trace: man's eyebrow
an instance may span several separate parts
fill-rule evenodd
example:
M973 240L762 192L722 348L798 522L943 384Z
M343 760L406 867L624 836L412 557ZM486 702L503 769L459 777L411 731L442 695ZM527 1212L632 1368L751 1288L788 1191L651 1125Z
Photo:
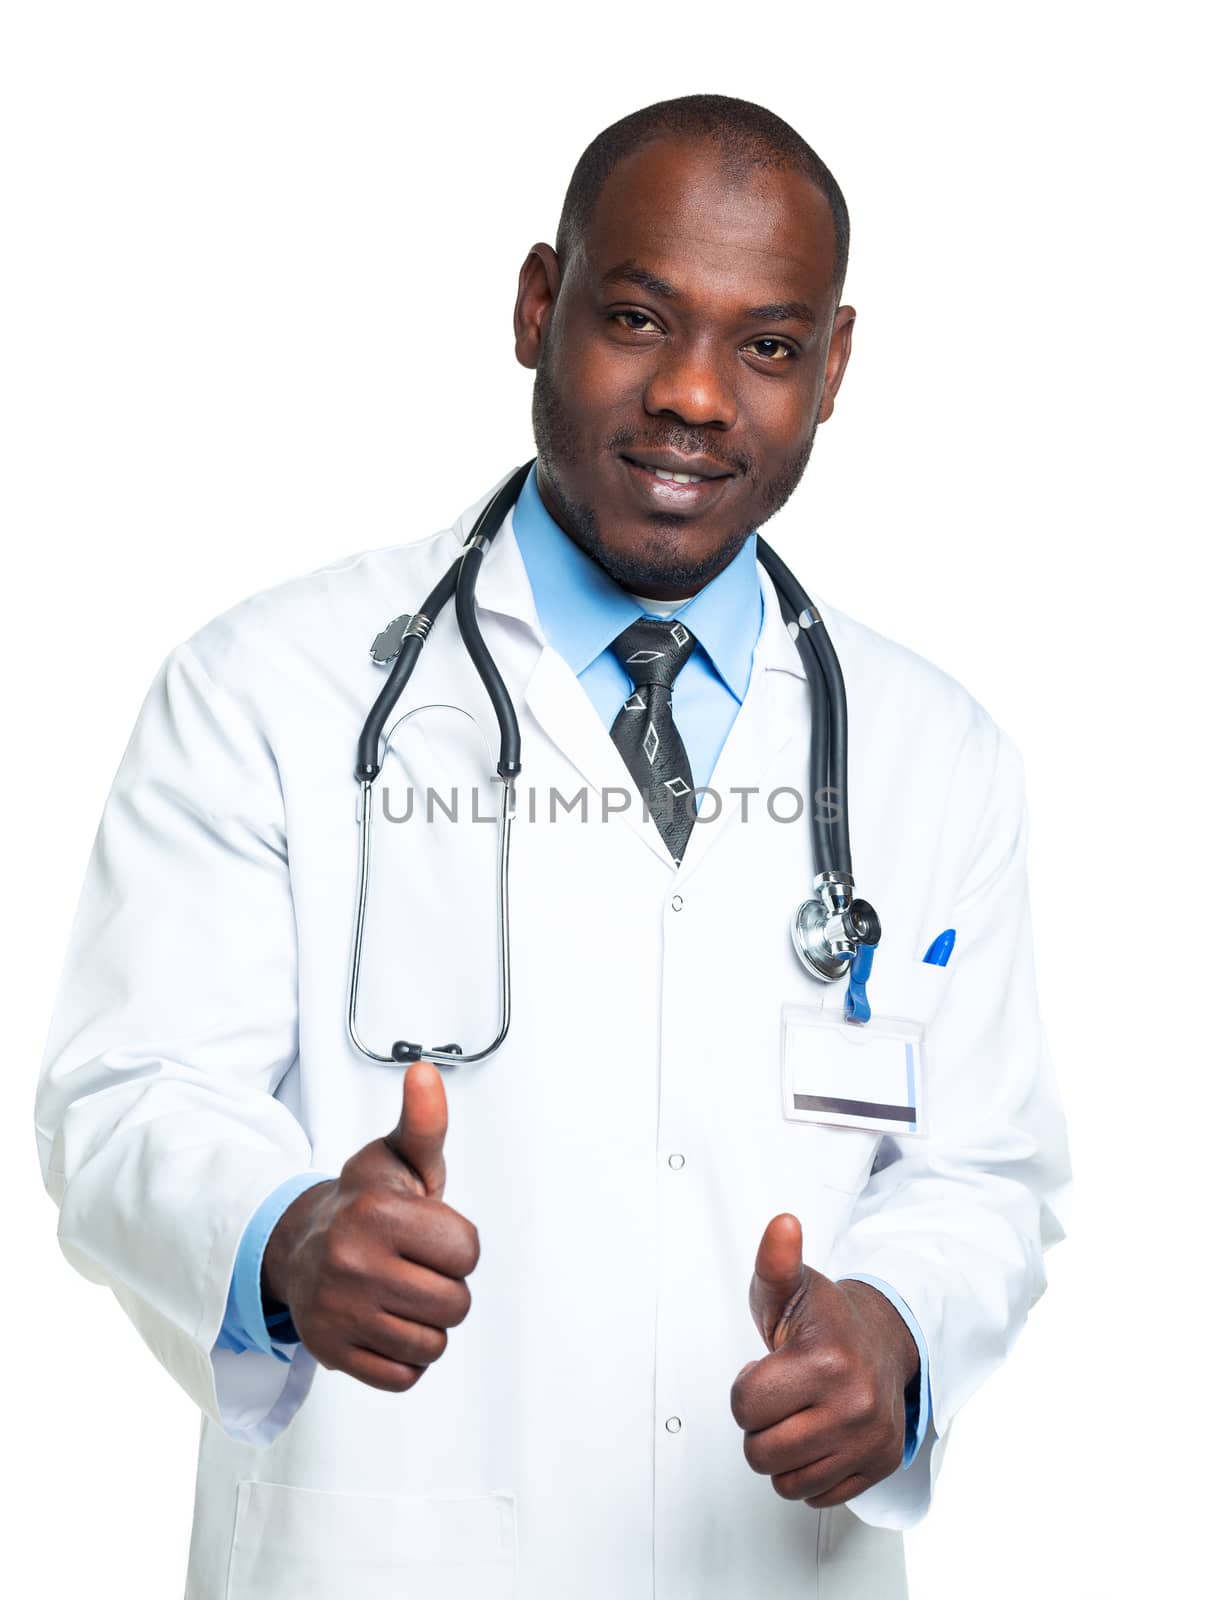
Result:
M604 286L614 282L629 282L663 299L680 299L680 293L671 283L651 272L634 260L629 259L612 268L604 274L601 281ZM744 318L754 321L802 321L815 328L817 319L813 308L806 302L796 300L773 303L751 307L744 312Z
M813 308L804 301L790 301L752 307L746 313L747 319L759 321L788 321L795 320L807 322L814 327L817 321Z
M650 272L631 258L612 268L603 275L602 284L606 285L614 281L622 281L632 283L660 297L670 299L679 298L678 292L674 286L667 281Z

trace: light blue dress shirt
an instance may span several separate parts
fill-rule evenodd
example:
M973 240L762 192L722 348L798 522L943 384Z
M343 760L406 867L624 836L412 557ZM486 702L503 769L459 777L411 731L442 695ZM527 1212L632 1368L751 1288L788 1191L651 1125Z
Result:
M646 611L647 601L637 601L613 580L558 527L541 501L534 467L522 488L513 518L514 533L530 583L542 632L578 677L607 728L632 690L632 681L608 647L620 632ZM748 687L753 654L762 623L763 605L753 532L729 565L678 609L662 608L687 626L698 642L673 687L673 717L687 751L695 788L706 787ZM276 1327L268 1328L262 1313L261 1268L265 1244L284 1210L298 1195L323 1178L311 1172L288 1180L267 1197L252 1218L240 1244L218 1346L235 1351L254 1349L288 1360L295 1334L286 1312L272 1319ZM916 1342L920 1360L919 1395L906 1401L905 1468L915 1457L927 1432L931 1409L927 1350L921 1329L907 1304L888 1283L860 1272L844 1276L870 1284L890 1298Z

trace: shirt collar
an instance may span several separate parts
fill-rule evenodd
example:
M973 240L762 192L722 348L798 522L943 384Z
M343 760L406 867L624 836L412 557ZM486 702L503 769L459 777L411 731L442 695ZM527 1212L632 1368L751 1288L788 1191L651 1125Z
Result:
M513 510L512 527L530 584L542 633L578 676L642 612L631 596L565 534L546 509L539 493L534 463ZM737 701L742 702L747 689L753 654L761 623L762 601L756 558L756 534L751 532L730 564L675 614L690 629Z

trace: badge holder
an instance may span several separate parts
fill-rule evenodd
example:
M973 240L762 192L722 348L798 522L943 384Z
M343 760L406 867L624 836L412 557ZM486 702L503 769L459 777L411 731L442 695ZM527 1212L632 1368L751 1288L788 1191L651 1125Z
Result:
M822 1008L788 1005L782 1008L781 1086L783 1115L790 1120L858 1128L908 1136L925 1133L922 1086L923 1022L871 1012L864 1026L849 1019L832 999Z

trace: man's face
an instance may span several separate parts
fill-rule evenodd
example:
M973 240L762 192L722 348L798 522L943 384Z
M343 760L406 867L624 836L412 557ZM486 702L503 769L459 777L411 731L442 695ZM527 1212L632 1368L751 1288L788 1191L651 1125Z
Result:
M584 239L559 272L553 250L537 244L522 266L516 315L517 359L536 370L533 413L541 497L558 524L626 589L658 599L694 593L726 566L749 535L785 504L807 466L818 421L827 419L848 358L854 310L837 306L832 278L834 235L829 203L807 179L793 172L746 166L729 173L714 145L671 138L652 143L622 162L605 183ZM678 482L658 474L694 475L696 482Z

